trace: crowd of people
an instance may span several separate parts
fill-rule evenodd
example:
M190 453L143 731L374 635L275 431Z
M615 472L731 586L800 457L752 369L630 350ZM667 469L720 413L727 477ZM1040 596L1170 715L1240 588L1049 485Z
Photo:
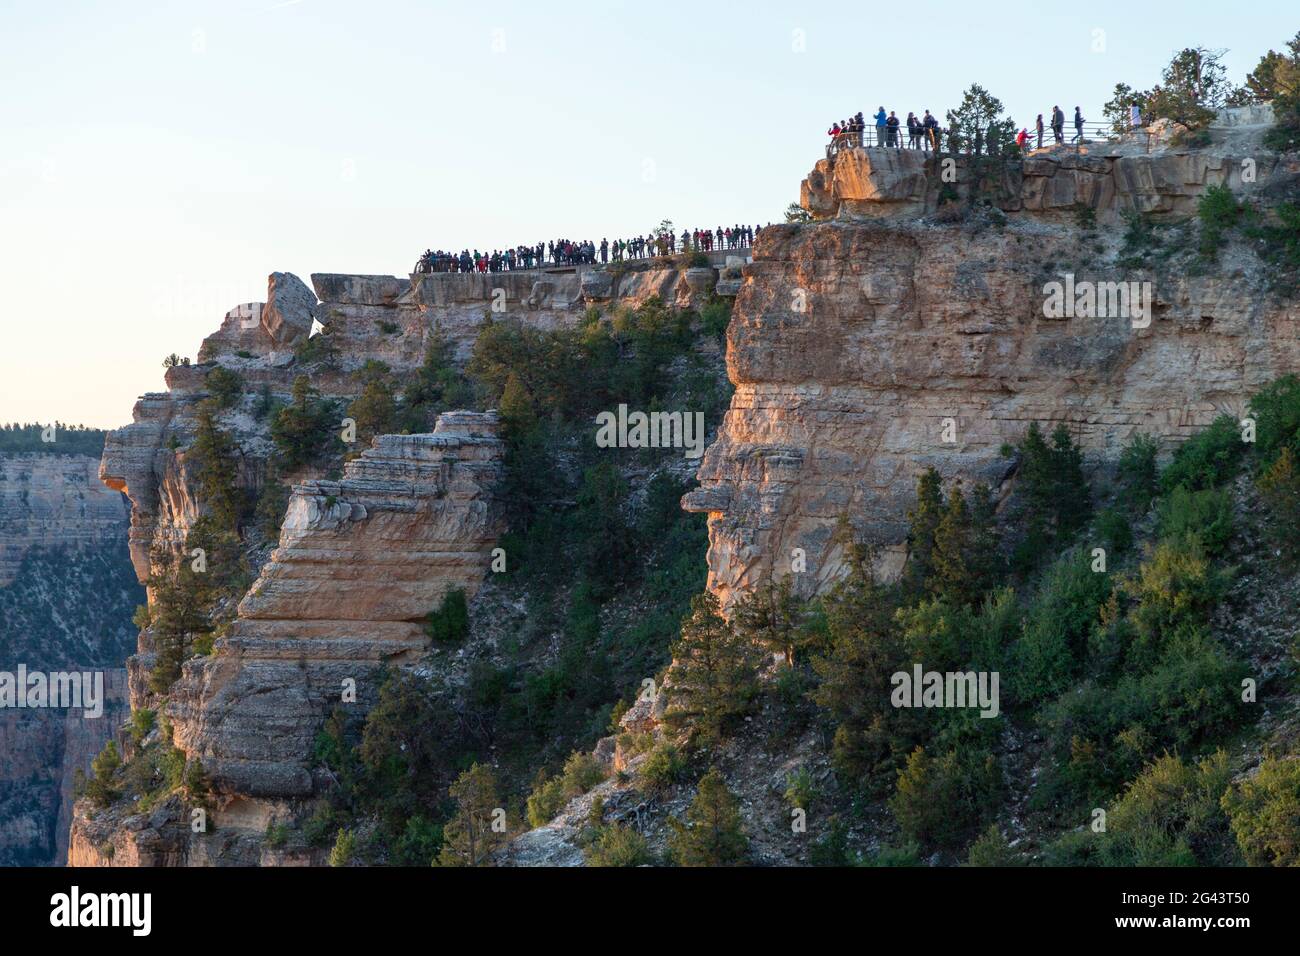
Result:
M869 142L866 136L867 122L862 111L848 119L833 123L827 133L832 139L832 145L838 148L847 148L870 145L899 148L903 147L902 131L906 126L907 136L907 148L930 150L937 150L942 131L937 120L927 108L919 118L914 112L909 112L905 122L900 120L894 111L886 112L882 105L873 117L875 130L875 142Z
M887 111L881 106L872 118L875 131L874 140L867 136L868 122L862 111L849 118L832 124L827 133L831 137L830 150L868 146L904 148L902 129L906 128L906 148L938 151L944 131L927 108L921 117L910 111L905 121L900 120L895 111ZM1038 114L1035 125L1037 148L1043 148L1045 128L1051 128L1055 144L1065 144L1065 113L1057 106L1053 106L1049 123L1045 124L1043 114ZM1084 143L1084 119L1080 107L1075 106L1073 121L1075 134L1070 143ZM1026 148L1031 137L1028 128L1022 128L1016 136L1016 144L1022 149ZM1140 125L1140 116L1135 105L1131 122L1134 127Z
M715 230L705 229L683 230L680 235L669 229L657 230L628 239L602 240L597 244L590 240L577 242L561 239L488 252L465 249L458 253L430 249L423 253L417 265L417 272L492 273L555 266L617 262L671 255L681 252L704 252L748 248L763 227L737 224L729 227L718 226Z

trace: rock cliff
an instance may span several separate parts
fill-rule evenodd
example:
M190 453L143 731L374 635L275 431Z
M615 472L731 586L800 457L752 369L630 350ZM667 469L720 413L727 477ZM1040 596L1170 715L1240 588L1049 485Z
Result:
M22 664L29 671L104 672L105 703L103 715L90 719L77 710L0 708L0 865L58 865L66 859L75 770L87 771L89 763L120 725L126 713L125 675L120 665L130 644L132 610L144 598L134 583L124 544L129 512L125 498L96 480L97 461L87 455L38 454L0 455L0 671L13 672Z
M764 229L745 272L728 333L728 372L736 388L725 423L698 470L701 487L685 496L684 508L708 513L710 586L725 604L770 576L781 577L807 560L800 587L812 594L837 578L842 566L831 536L839 516L851 513L883 549L886 572L902 563L907 514L919 472L932 465L946 477L984 482L1005 496L1013 462L999 454L1003 443L1017 441L1030 422L1067 424L1095 467L1113 460L1132 431L1147 432L1169 447L1224 412L1240 415L1250 394L1273 377L1300 369L1300 305L1268 292L1258 261L1250 254L1229 255L1212 271L1128 263L1115 229L1093 233L1059 214L1083 204L1105 216L1136 210L1173 217L1191 212L1204 188L1220 183L1251 197L1294 189L1300 170L1295 156L1226 156L1224 148L1109 156L1057 149L1030 158L1001 185L1002 218L933 214L942 185L935 165L918 152L859 148L819 162L802 187L804 204L821 222ZM1127 318L1048 318L1046 285L1068 275L1078 282L1148 282L1153 304L1149 324ZM972 189L965 161L959 167L958 194ZM1242 159L1252 158L1257 178L1241 182Z

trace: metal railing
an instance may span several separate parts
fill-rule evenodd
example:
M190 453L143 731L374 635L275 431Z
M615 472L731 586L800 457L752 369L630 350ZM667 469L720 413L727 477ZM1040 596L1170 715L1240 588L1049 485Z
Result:
M914 131L905 126L891 128L869 125L863 129L847 129L836 134L826 148L827 157L832 158L845 149L866 148L918 149L926 152L973 152L968 145L953 150L948 129L937 127L920 127ZM1109 124L1086 123L1079 129L1068 123L1061 131L1059 140L1052 126L1045 126L1041 135L1034 129L1030 129L1024 150L1046 149L1060 146L1077 147L1115 139L1115 133Z

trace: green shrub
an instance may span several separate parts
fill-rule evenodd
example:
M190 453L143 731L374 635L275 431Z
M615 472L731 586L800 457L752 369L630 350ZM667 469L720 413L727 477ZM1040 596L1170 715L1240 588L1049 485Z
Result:
M229 408L236 404L242 394L244 386L242 378L235 372L218 365L205 375L205 386L213 400L219 408Z
M701 327L704 334L713 338L720 338L724 336L730 323L732 309L729 301L722 298L714 298L704 305L700 314Z
M122 792L115 779L118 770L121 766L120 754L114 741L110 739L92 762L92 774L86 783L86 794L97 807L104 808L115 802Z
M1258 482L1261 494L1269 510L1271 520L1268 525L1268 534L1276 546L1292 561L1300 557L1300 467L1291 448L1286 446Z
M300 375L295 378L291 403L280 409L272 423L270 433L286 470L294 470L308 464L318 463L339 448L339 441L334 429L337 423L332 403L322 400L306 375Z
M1158 445L1155 440L1141 433L1134 433L1123 449L1118 464L1118 474L1124 498L1131 509L1138 513L1145 513L1158 489L1158 470L1157 461Z
M1011 847L997 824L991 823L985 831L968 848L966 865L972 867L1002 867L1019 865L1021 860Z
M469 634L469 622L468 607L465 592L458 587L447 592L437 610L430 613L426 620L426 632L437 644L461 644Z
M131 739L138 747L156 726L156 713L153 709L142 708L132 712L129 728Z
M888 803L902 832L909 838L924 844L950 847L960 845L994 813L1002 788L1001 774L993 755L974 748L948 751L933 759L919 746L908 758L905 768L899 772L896 791Z
M269 822L266 828L264 839L266 846L274 849L284 846L287 841L289 833L289 827L283 823Z
M1123 512L1114 508L1107 508L1098 515L1096 524L1097 534L1110 554L1119 555L1129 550L1133 542L1133 532L1129 520Z
M1300 452L1300 376L1288 375L1274 381L1251 398L1249 408L1252 416L1256 421L1256 448L1265 463L1271 462L1281 448L1289 445L1295 452Z
M1244 448L1238 424L1231 416L1220 415L1210 426L1188 440L1180 447L1160 478L1161 490L1167 492L1182 485L1194 490L1215 487L1230 478L1235 471Z
M1167 753L1150 764L1133 780L1107 817L1107 830L1101 841L1102 856L1108 866L1220 866L1234 864L1236 857L1220 801L1232 778L1225 753L1221 750L1193 765Z
M601 828L595 840L585 848L584 853L587 865L597 867L635 867L652 863L652 858L646 839L634 828L612 824Z
M1256 774L1243 780L1223 795L1222 805L1229 817L1231 828L1242 854L1250 866L1300 866L1300 760L1268 758L1262 762Z
M1184 485L1178 485L1161 503L1159 509L1159 532L1163 539L1177 539L1189 536L1198 537L1208 555L1217 555L1223 551L1233 532L1233 516L1232 495L1230 489L1207 488L1197 491L1190 490Z
M1112 586L1110 576L1092 571L1091 556L1076 549L1064 555L1048 570L1027 614L1023 633L1014 650L1019 664L1013 685L1017 698L1029 701L1040 701L1060 694L1070 685L1084 663L1090 635L1099 622L1101 609L1109 597Z
M1139 569L1135 577L1125 582L1124 592L1137 603L1130 614L1134 632L1133 644L1128 653L1128 665L1142 669L1152 665L1160 656L1170 640L1180 634L1199 633L1208 625L1209 615L1226 590L1230 574L1211 560L1198 537L1192 535L1162 540Z
M540 827L551 821L571 799L587 792L606 778L605 771L590 753L574 752L567 760L561 773L538 784L527 799L526 812L531 827Z
M651 751L642 764L639 773L639 782L641 787L651 793L659 793L681 780L686 768L686 759L673 744L666 742L659 742Z
M794 773L788 776L786 781L787 785L784 795L787 805L792 809L802 809L806 811L810 809L817 797L817 789L811 773L807 766L802 766Z
M1224 234L1239 221L1243 208L1227 185L1211 185L1203 192L1198 202L1198 215L1201 225L1200 252L1203 257L1211 259L1215 258L1224 240Z
M355 856L356 850L355 837L351 830L339 829L333 846L328 857L328 866L333 867L345 867L351 864Z

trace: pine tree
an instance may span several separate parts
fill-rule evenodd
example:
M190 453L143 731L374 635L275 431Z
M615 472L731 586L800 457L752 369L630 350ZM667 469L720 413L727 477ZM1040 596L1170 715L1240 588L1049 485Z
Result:
M744 863L749 843L743 831L738 805L718 770L714 768L701 778L696 794L687 811L685 824L674 818L669 821L673 831L668 839L673 860L680 866L699 867L735 866Z
M820 679L812 699L830 715L836 726L833 756L838 772L856 783L866 783L883 767L889 769L895 747L885 722L897 718L901 712L890 705L890 675L901 668L905 657L895 616L900 597L896 590L877 582L871 572L871 551L850 545L850 552L856 556L849 564L849 573L823 598L827 647L812 658L812 666Z
M86 785L87 796L99 807L106 807L115 801L121 793L115 782L115 773L122 764L118 749L114 740L109 740L92 762L92 774Z
M917 487L917 502L915 508L909 512L908 557L904 576L906 588L913 593L923 593L927 582L934 573L934 556L935 536L943 511L942 480L937 470L931 466L919 477Z
M450 786L449 794L457 803L457 810L444 829L444 845L437 860L440 866L479 866L492 865L491 855L505 841L505 833L494 828L501 806L497 796L495 776L490 767L476 763Z
M1019 487L1022 505L1020 517L1026 534L1016 549L1015 564L1020 571L1030 571L1045 553L1064 544L1067 539L1086 524L1091 513L1091 491L1083 472L1081 451L1074 443L1065 424L1057 425L1050 444L1044 438L1038 424L1033 422L1017 449L1020 456Z
M992 591L1000 585L1005 570L1001 547L1001 536L997 523L996 504L989 486L981 482L973 487L970 502L971 524L971 552L968 558L968 567L975 590L982 595Z
M1062 540L1072 535L1086 524L1091 514L1091 496L1088 484L1083 472L1081 450L1073 441L1065 424L1059 424L1053 432L1051 454L1052 492L1054 503L1055 532L1058 540Z
M299 375L294 379L291 404L280 410L271 426L271 434L286 469L293 470L319 460L328 453L334 441L331 418L332 412L330 404L322 400L306 375Z
M928 583L930 592L949 599L954 605L963 606L972 604L980 597L974 590L969 564L973 549L972 544L973 531L971 516L959 482L951 490L941 518L935 530L933 554L934 572Z
M394 433L397 428L397 407L391 386L383 376L373 376L364 385L361 394L347 407L347 413L356 423L358 442L352 447L352 456L359 454L376 435Z
M503 433L507 439L516 438L530 431L537 421L537 415L532 397L523 383L515 373L511 372L507 380L498 404L498 410L501 418Z
M186 452L186 457L195 467L200 503L204 505L222 530L237 531L246 508L247 499L240 487L237 458L239 449L232 437L216 425L211 408L202 402L198 409L194 441Z
M680 640L672 647L673 663L666 680L669 698L664 720L674 729L687 729L701 742L707 745L718 741L731 721L747 709L757 689L757 650L751 642L738 635L729 622L720 616L717 600L709 591L692 598L690 614L683 623Z
M192 653L196 638L210 634L213 630L208 611L212 595L207 577L193 571L191 563L181 558L166 574L152 576L150 586L153 595L152 634L156 660L150 675L150 688L157 693L165 693L180 675L182 664Z
M741 636L783 656L787 666L793 666L796 653L803 641L801 603L793 592L790 576L786 576L778 583L770 582L753 590L736 607L733 614L733 626Z

